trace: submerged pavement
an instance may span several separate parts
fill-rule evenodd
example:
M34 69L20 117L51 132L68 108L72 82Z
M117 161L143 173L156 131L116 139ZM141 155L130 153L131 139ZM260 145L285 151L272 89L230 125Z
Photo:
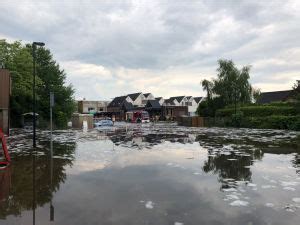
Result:
M49 149L49 132L43 131L38 132L39 141L36 153L32 154L31 134L20 130L14 130L8 141L13 163L9 168L0 171L0 224L114 224L179 224L299 224L300 217L300 133L291 131L243 129L213 128L188 128L166 123L148 124L132 124L118 123L111 129L94 130L87 132L68 130L54 132L54 150L53 164L51 164ZM50 223L50 218L55 220Z

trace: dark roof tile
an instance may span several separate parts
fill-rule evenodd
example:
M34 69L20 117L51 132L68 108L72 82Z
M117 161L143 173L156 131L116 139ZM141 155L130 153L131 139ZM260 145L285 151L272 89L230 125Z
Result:
M119 97L115 97L109 104L108 107L117 107L122 105L124 101L126 101L127 96L117 96Z
M176 99L179 103L182 101L185 96L177 96L175 97L170 97L170 101L171 99L172 101Z
M203 97L194 97L194 101L195 100L198 105L199 103Z
M130 94L126 95L129 96L134 102L136 100L141 93L141 92L137 93Z
M146 106L144 107L154 109L160 109L161 107L161 105L160 105L158 100L148 100Z
M294 91L290 90L287 90L283 91L279 91L269 92L265 92L261 93L261 95L258 100L257 103L262 104L264 104L279 101L283 101L287 99L292 93Z

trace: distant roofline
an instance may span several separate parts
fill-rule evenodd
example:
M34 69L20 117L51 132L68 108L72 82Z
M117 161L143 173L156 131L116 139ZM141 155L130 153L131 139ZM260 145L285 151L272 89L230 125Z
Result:
M285 92L289 92L294 90L292 89L288 90L285 90L275 91L261 92L261 94L268 93L272 93Z

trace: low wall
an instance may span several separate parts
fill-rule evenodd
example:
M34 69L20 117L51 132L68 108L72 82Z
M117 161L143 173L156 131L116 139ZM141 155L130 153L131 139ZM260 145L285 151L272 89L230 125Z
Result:
M205 121L203 117L195 116L190 116L192 117L186 116L182 116L177 118L178 125L182 126L195 127L204 127L206 126Z
M92 129L93 127L93 115L89 114L82 114L74 113L72 116L72 127L78 129L82 129L83 125L83 121L87 121L88 125L88 129Z

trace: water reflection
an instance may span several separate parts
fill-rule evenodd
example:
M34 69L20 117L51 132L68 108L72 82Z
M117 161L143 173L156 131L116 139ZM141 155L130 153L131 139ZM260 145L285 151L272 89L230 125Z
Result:
M0 170L0 218L4 219L11 214L16 216L21 215L22 211L33 209L33 213L37 207L43 206L45 204L50 202L54 193L58 191L61 183L65 182L67 177L66 172L66 166L71 166L74 159L75 143L66 145L54 143L54 161L52 169L50 168L52 163L49 163L49 148L40 149L38 148L36 153L31 155L24 155L12 154L13 162L10 167L5 170ZM49 177L51 177L49 173L50 169L52 170L52 186L50 183ZM33 215L33 222L35 216Z
M23 145L26 140L12 143L13 149L13 163L8 170L0 171L0 219L6 219L3 224L14 224L11 215L23 217L29 214L26 211L32 210L34 224L36 215L42 221L55 221L55 224L100 224L136 224L173 224L177 221L186 224L222 224L227 217L226 224L269 224L276 221L268 218L276 218L282 225L287 217L285 209L297 211L300 179L295 173L299 175L300 165L298 145L285 132L271 131L233 130L197 129L163 125L154 127L133 126L100 132L96 130L84 133L79 131L65 132L55 132L53 158L49 150L49 133L40 133L39 147L34 157L28 153L31 149ZM293 224L300 217L295 214L288 224ZM150 208L146 206L150 202L154 202ZM244 204L245 208L234 207Z
M253 164L254 160L260 160L263 155L262 151L257 150L249 152L247 155L237 155L233 152L225 152L215 154L212 150L208 150L209 153L208 158L204 163L203 169L206 173L210 172L217 173L219 177L219 181L222 189L238 185L236 183L232 183L232 181L251 181L252 172L250 168Z

